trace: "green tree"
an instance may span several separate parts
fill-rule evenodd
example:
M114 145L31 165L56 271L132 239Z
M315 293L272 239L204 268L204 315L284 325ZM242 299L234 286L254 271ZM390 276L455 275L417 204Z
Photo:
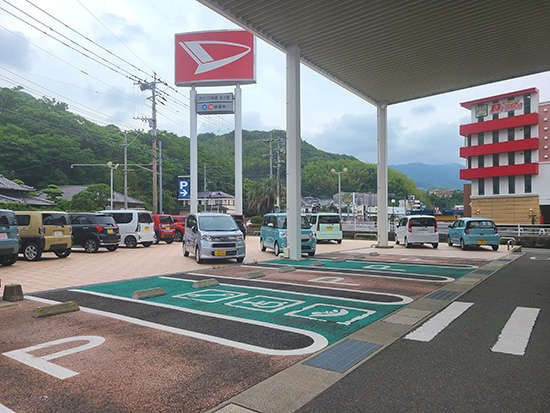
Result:
M110 195L110 187L104 184L94 184L89 186L86 190L80 192L74 195L71 201L71 210L76 211L96 211L105 208Z
M49 184L47 188L42 189L42 192L46 194L47 199L53 202L57 203L58 199L63 195L63 191L56 185L52 184Z

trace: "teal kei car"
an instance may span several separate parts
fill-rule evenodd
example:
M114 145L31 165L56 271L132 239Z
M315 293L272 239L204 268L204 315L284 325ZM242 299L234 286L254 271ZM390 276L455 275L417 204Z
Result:
M20 239L18 233L18 228L15 214L10 210L0 209L0 265L7 266L14 264L16 262L20 244Z
M287 246L287 222L286 213L271 213L264 215L260 231L260 242L261 250L264 251L268 248L272 249L277 257ZM302 253L306 253L310 256L314 256L316 248L316 239L314 234L306 217L302 214L301 219L301 249Z
M454 222L448 229L448 245L451 246L456 242L464 250L471 246L477 246L490 245L494 251L498 251L500 236L497 229L493 221L487 218L461 218Z

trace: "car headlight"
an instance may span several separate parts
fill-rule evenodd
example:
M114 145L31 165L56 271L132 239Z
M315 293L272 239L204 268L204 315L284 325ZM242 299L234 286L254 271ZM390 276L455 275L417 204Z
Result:
M201 237L202 240L213 241L213 237L209 235L205 234L201 235Z
M241 234L243 233L239 234L234 238L237 240L243 240L244 238L243 234Z
M310 231L309 236L310 239L315 238L315 235L312 231L311 233Z
M280 235L281 238L286 238L286 232L281 232Z

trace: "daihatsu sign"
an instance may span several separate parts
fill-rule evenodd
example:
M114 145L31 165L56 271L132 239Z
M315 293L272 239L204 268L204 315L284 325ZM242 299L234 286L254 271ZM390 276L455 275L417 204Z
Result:
M214 86L255 83L255 38L250 32L238 30L240 31L212 31L175 34L175 85L180 86Z

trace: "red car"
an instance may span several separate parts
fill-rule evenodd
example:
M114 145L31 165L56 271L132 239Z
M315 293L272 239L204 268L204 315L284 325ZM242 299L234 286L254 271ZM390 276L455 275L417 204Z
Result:
M180 242L183 240L183 236L185 229L186 216L180 215L173 215L172 217L174 221L175 233L174 239L178 242Z
M153 219L156 239L156 243L162 240L169 244L174 241L175 231L174 220L170 215L160 214L153 214Z

